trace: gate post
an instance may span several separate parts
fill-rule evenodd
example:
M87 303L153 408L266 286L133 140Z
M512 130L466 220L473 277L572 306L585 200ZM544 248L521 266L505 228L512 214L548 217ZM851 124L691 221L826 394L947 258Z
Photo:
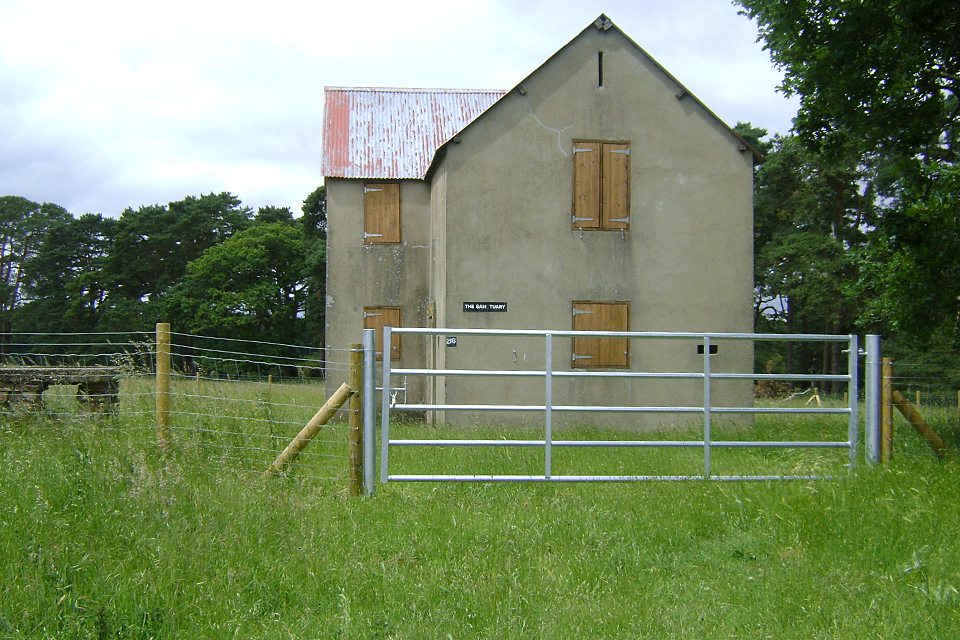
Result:
M364 435L363 442L364 450L363 454L364 460L363 468L364 472L364 494L369 497L373 495L375 488L375 350L375 329L363 329L363 423Z
M867 461L872 464L880 463L881 453L880 407L881 383L881 341L879 335L866 335L865 397L865 452Z

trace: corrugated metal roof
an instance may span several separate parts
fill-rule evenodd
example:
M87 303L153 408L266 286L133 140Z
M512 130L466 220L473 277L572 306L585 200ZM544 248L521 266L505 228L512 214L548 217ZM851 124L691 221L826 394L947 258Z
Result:
M406 178L420 179L424 177L438 148L503 96L505 91L399 89L379 88L327 88L325 90L323 172L324 177L397 179Z

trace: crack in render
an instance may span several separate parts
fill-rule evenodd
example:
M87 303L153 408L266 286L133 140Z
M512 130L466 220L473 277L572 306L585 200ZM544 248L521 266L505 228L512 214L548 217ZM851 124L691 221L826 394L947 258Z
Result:
M557 133L557 141L559 150L565 157L569 157L569 155L563 148L561 142L561 137L564 132L575 125L570 125L562 129L556 129L548 126L541 121L530 105L525 95L521 95L524 103L528 108L538 124L542 127L550 131Z

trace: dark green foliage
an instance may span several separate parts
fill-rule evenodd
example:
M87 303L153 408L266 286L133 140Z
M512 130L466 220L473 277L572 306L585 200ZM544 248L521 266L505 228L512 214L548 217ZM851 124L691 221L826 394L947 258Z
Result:
M289 207L265 206L267 207L260 207L254 219L257 224L267 224L279 222L283 222L293 224L294 220L292 213Z
M304 226L305 232L309 238L319 237L326 238L327 228L327 219L325 195L325 187L321 185L307 196L302 205L302 209L303 215L301 219Z
M954 133L960 115L955 98L960 87L960 4L938 0L868 0L861 2L831 0L736 0L746 14L759 22L760 36L775 62L785 75L782 89L786 94L799 96L801 103L795 126L800 135L831 150L841 149L848 139L862 140L867 146L912 154L918 148L937 143L946 132Z
M204 251L251 225L251 209L242 206L238 198L229 193L211 194L198 197L189 197L165 206L155 205L125 210L117 223L112 251L107 264L111 285L115 290L115 294L125 299L155 302L183 277L188 263L200 257Z
M210 336L300 344L310 339L305 332L305 319L308 271L307 242L300 227L282 222L258 224L229 238L205 251L202 256L190 263L182 280L168 292L166 303L167 317L183 331Z
M0 333L10 332L14 311L26 300L25 292L27 277L27 264L33 259L42 243L49 226L69 215L62 207L48 203L40 205L18 196L2 196L0 200Z
M754 237L756 301L755 316L757 329L762 332L843 334L855 332L860 303L852 290L859 277L858 257L867 241L866 231L875 220L875 196L857 148L848 148L839 159L809 150L794 136L776 138L770 142L764 163L758 168L755 181L755 214ZM781 346L766 344L756 350L758 369L763 372L772 361L774 369L793 373L814 372L836 374L845 368L838 347L825 350L807 345L802 348L785 343Z
M212 194L124 211L118 220L93 213L76 217L54 204L40 205L16 196L0 197L0 333L151 331L157 322L174 321L176 331L206 332L214 336L322 345L325 295L325 209L322 186L307 198L309 216L295 220L289 207L262 206L255 216L231 193Z
M26 262L24 284L28 302L17 311L16 329L20 331L63 332L92 331L97 327L105 306L108 289L105 279L105 267L111 248L116 221L97 214L86 214L77 218L67 215L49 221L34 255Z
M876 220L867 228L870 238L862 253L856 293L862 302L861 329L887 333L893 331L923 341L946 329L958 338L957 316L960 311L960 230L957 219L960 208L957 140L960 124L960 3L935 0L868 0L860 3L838 0L737 0L747 14L759 22L761 40L785 75L782 91L800 97L801 104L794 128L806 148L836 164L868 168L878 204ZM857 149L858 161L849 158L850 149Z

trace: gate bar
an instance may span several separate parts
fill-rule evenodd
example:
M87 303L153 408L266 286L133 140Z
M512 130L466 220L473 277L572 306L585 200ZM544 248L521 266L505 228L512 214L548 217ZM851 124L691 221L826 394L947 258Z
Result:
M388 391L382 391L381 436L381 451L380 480L381 484L387 483L388 477L389 420L390 408L390 390L391 339L392 327L386 325L382 331L382 359L383 389Z
M859 339L857 335L849 334L848 372L850 377L848 391L850 416L849 417L850 467L856 466L859 436L858 432L859 426L859 420L858 411L859 403L858 372L860 352L859 345Z

